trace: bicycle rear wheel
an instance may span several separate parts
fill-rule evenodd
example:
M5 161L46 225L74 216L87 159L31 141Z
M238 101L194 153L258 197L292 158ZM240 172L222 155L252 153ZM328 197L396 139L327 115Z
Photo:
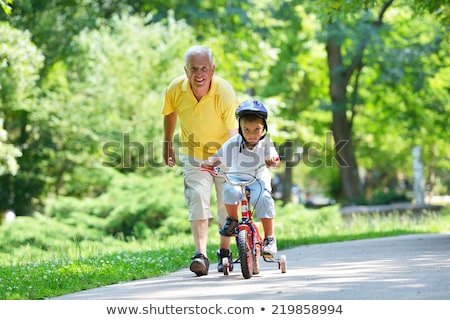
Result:
M251 277L253 273L253 260L251 244L251 236L246 229L241 229L238 234L238 241L237 243L240 260L242 274L245 279L247 279Z

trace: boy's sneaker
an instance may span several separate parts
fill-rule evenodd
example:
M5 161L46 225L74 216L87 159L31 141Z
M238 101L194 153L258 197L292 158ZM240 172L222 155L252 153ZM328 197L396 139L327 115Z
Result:
M277 248L276 241L274 237L268 237L264 239L263 250L262 255L266 258L271 258L275 257L277 252Z
M192 259L192 261L190 266L190 270L196 274L198 276L208 275L209 265L209 259L201 253L196 253L196 255L190 259Z
M219 232L220 235L230 237L232 236L236 227L238 223L238 220L236 220L228 216L227 217L224 223L220 229Z
M223 268L222 259L226 257L227 257L230 265L229 267L229 271L232 271L233 269L233 263L232 254L231 250L227 249L220 249L217 251L218 267L218 272L223 272Z

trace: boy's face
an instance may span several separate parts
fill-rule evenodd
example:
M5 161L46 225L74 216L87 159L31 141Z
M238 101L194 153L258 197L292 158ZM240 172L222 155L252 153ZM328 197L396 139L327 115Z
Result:
M247 142L253 145L257 143L263 134L264 132L264 124L262 119L258 119L251 121L246 120L241 118L240 123L241 121L241 126L242 134Z

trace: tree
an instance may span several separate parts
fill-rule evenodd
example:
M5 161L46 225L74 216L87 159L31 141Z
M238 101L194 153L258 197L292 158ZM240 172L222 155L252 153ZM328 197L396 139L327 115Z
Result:
M170 18L167 22L149 23L148 18L124 15L115 15L96 30L86 30L73 38L70 50L75 53L50 68L43 82L45 111L42 119L50 119L44 126L49 142L45 148L53 155L48 163L42 163L52 181L46 194L67 195L80 197L87 196L95 196L104 191L109 181L103 179L101 167L106 166L113 167L122 173L152 171L155 175L162 164L160 157L162 124L160 113L162 92L170 80L182 71L182 58L179 53L191 42L189 28L182 22L178 23Z
M327 26L327 36L326 47L328 60L329 74L329 86L331 102L330 107L333 115L332 122L332 129L337 151L336 158L339 164L343 195L347 201L353 201L361 199L363 195L353 143L351 128L354 115L351 111L350 118L347 114L348 110L352 110L348 95L348 87L352 78L355 80L354 89L357 93L358 79L359 75L363 67L363 57L374 29L382 25L384 14L393 1L388 1L380 10L377 18L373 21L364 17L356 26L360 36L353 38L356 42L353 46L353 51L346 57L347 61L344 61L342 50L343 43L345 39L342 38L343 33L342 26L339 22L331 20ZM355 32L354 36L359 35Z
M33 133L35 129L31 124L31 118L32 110L37 108L38 102L36 98L39 94L37 83L44 58L40 52L30 40L30 33L21 31L11 27L8 23L0 22L0 66L0 123L4 123L3 136L0 140L1 149L6 149L6 154L2 154L2 159L6 159L8 174L0 175L0 210L10 208L14 202L24 203L23 211L31 202L33 197L41 191L43 183L39 178L34 179L26 175L17 174L17 166L13 158L23 155L18 161L18 165L22 168L28 167L31 154L38 150L32 148L37 138ZM0 160L0 165L5 169L4 160ZM32 164L29 168L33 168Z
M329 70L329 103L325 102L321 105L331 111L332 115L331 129L333 133L336 153L335 158L339 165L341 188L344 199L348 202L354 202L363 198L363 191L359 176L352 128L357 111L356 107L361 104L359 92L364 68L372 67L374 62L367 59L368 54L372 54L381 48L376 45L382 43L382 33L387 27L384 22L384 18L388 9L392 7L394 1L386 1L380 5L375 1L353 1L352 3L336 0L325 3L315 2L305 4L306 11L315 13L321 23L324 41L327 54L327 62ZM412 6L419 12L425 8L433 10L442 6L440 2L432 1L426 7L415 2ZM400 1L399 6L410 7ZM291 22L296 18L290 15Z
M8 132L4 128L4 118L5 114L0 107L0 176L7 174L16 175L18 170L18 165L16 159L22 155L19 149L12 144L8 142ZM0 76L0 96L4 95L1 91L2 86L8 88L7 78ZM13 30L6 25L2 23L0 26L0 32L5 35ZM6 4L12 1L3 2L5 1L0 1L2 8L7 14L10 12L10 7ZM9 55L9 49L5 47L0 52L0 56L5 56ZM4 75L8 75L8 70L4 70L8 68L0 67L0 71ZM3 98L0 101L0 106L4 105ZM6 63L8 59L6 57L5 61Z

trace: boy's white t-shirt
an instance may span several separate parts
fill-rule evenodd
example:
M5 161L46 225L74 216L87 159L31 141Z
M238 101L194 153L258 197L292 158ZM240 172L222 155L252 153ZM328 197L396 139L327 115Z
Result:
M219 158L222 164L227 167L229 171L244 171L254 175L256 168L265 163L265 159L269 157L278 157L278 154L274 145L269 136L267 135L255 145L252 150L246 148L242 136L238 134L227 140L217 152L214 156ZM271 174L268 168L264 164L257 172L257 178L263 180L267 188L270 188L271 182ZM244 180L248 180L249 176L244 174L238 177L234 177Z

